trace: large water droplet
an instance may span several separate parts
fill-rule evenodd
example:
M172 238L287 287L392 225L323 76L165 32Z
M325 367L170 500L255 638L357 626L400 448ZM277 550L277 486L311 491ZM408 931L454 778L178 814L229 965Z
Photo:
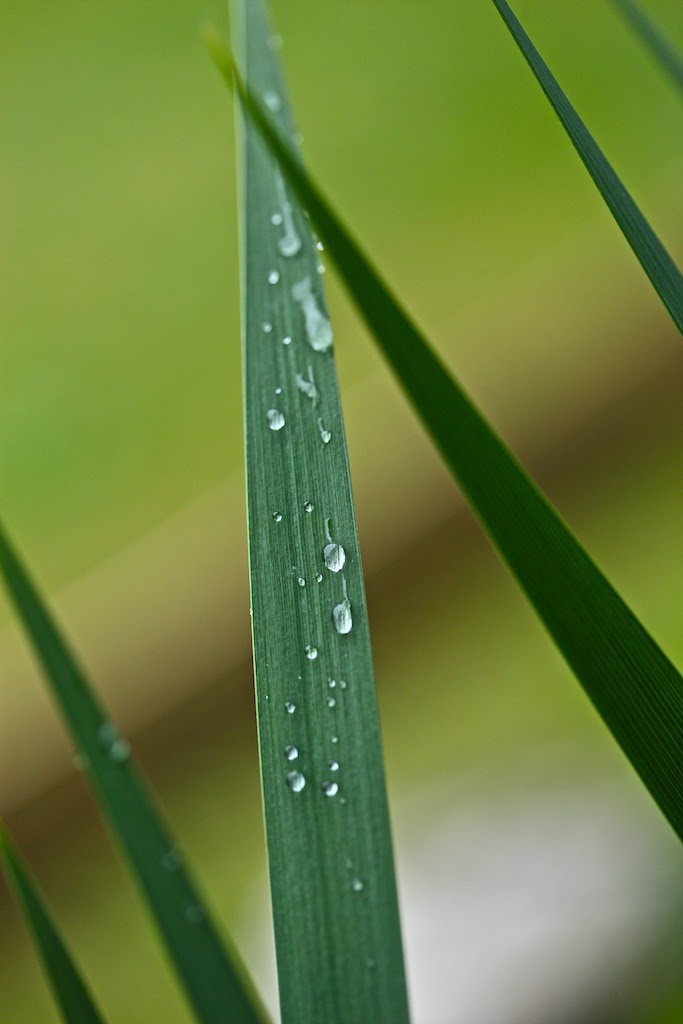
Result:
M304 649L307 660L315 660L318 656L318 651L316 647L310 644L306 644Z
M296 710L296 705L290 701L286 701L284 706L288 714L293 714Z
M302 374L298 373L295 374L295 380L297 388L312 401L316 403L318 399L318 392L314 381L312 368L309 367L309 379L306 379Z
M314 510L314 506L310 500L306 500L308 501L305 501L303 506L304 510L308 513L310 513Z
M303 790L306 781L304 775L297 771L291 771L286 776L286 783L292 791L297 793Z
M325 546L322 553L325 566L332 572L337 573L343 568L346 560L346 554L343 546L335 542L331 542Z
M273 431L279 431L285 426L285 418L282 412L276 409L269 409L266 414L269 428Z
M284 750L285 756L289 762L297 759L299 754L298 749L295 745L287 745Z
M292 296L301 307L304 317L306 334L308 342L315 351L322 352L327 350L331 347L333 340L332 329L329 321L319 308L316 297L313 292L310 277L306 277L292 287Z
M354 892L359 893L363 891L364 885L363 881L359 878L354 878L351 883L351 887Z
M274 285L278 283L280 279L280 273L276 270L271 270L268 275L268 284Z
M282 106L282 102L280 97L274 90L268 90L263 95L263 99L265 104L271 112L276 113L280 111Z
M351 602L346 598L334 607L332 613L332 618L335 629L338 633L344 635L350 633L353 623L351 609Z
M322 783L322 789L326 796L330 797L334 797L338 793L339 789L338 783L334 782L327 781Z

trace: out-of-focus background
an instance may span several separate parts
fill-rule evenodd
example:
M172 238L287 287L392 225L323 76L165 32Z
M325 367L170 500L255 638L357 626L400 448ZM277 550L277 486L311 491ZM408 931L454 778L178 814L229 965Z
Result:
M4 285L0 412L3 517L137 753L220 918L242 945L258 979L274 994L251 681L242 455L233 120L229 99L198 42L198 25L207 14L225 23L222 1L7 0L5 4ZM676 841L470 516L330 272L328 276L374 640L412 994L418 1024L668 1024L683 1021L683 867ZM680 340L489 1L273 0L285 65L310 166L441 353L553 498L581 539L674 660L683 661L682 416L683 356ZM111 1021L189 1021L134 891L102 825L39 675L3 598L0 614L0 809L48 895ZM516 2L533 38L675 258L683 256L683 112L674 90L609 3ZM8 1024L57 1020L21 922L4 888L0 892L0 1019ZM680 0L647 0L648 11L683 46Z

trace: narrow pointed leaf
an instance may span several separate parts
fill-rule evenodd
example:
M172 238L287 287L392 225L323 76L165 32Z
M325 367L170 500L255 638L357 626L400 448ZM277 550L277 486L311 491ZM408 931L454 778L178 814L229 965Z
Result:
M255 674L260 756L281 1007L283 1024L406 1024L408 1017L395 879L363 581L329 320L318 266L320 259L307 219L255 128L248 122L240 126L241 239L245 421L249 540ZM294 129L272 37L260 2L243 0L235 5L235 35L247 77L290 138Z
M588 171L632 249L679 329L683 333L683 278L679 270L595 141L505 0L492 0L554 109Z
M633 0L614 0L615 5L629 22L645 44L651 51L658 63L670 77L681 93L683 93L683 58L671 42L647 13Z
M99 1012L84 981L27 869L23 865L4 830L0 826L0 859L3 863L7 877L25 917L55 999L66 1024L103 1024L104 1018Z
M45 671L54 698L71 733L99 800L99 805L120 842L131 869L143 893L167 951L197 1017L204 1024L258 1024L263 1019L239 960L225 948L158 810L132 764L127 743L104 712L84 674L66 644L38 592L5 535L0 530L0 571L32 646Z
M683 679L578 542L556 512L443 364L335 215L326 199L306 174L271 118L231 65L228 51L214 46L214 56L229 83L233 76L244 106L276 156L287 179L308 212L362 316L465 495L587 693L676 832L683 837Z

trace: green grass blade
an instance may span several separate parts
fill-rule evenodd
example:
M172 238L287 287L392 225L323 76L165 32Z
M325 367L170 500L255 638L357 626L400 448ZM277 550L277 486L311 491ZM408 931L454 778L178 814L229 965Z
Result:
M245 422L250 567L259 745L282 1019L285 1024L354 1024L385 1021L406 1024L408 1016L400 927L365 597L331 334L314 239L299 206L253 125L240 125L241 232ZM283 130L291 136L294 130L270 30L261 3L248 0L235 5L235 34L249 81L271 106Z
M652 53L660 65L668 74L681 93L683 93L683 58L662 31L634 0L613 0L616 6Z
M683 276L639 209L559 85L505 0L492 0L559 118L583 162L632 249L679 329L683 334Z
M206 1024L259 1024L263 1019L238 960L226 951L177 849L131 761L129 747L105 713L5 534L0 530L0 571L32 646L45 671L53 695L83 759L83 766L95 788L101 809L118 838L149 907L170 958L198 1020Z
M3 863L7 877L23 912L39 954L55 999L67 1024L103 1024L104 1019L95 1006L93 999L26 868L22 864L4 829L0 825L0 859Z
M349 291L394 372L474 510L611 731L677 833L683 838L683 679L579 544L556 512L447 370L340 222L317 187L311 182L271 118L235 72L234 77L245 108L276 156L294 191L314 222ZM214 42L213 54L229 83L233 78L229 52Z

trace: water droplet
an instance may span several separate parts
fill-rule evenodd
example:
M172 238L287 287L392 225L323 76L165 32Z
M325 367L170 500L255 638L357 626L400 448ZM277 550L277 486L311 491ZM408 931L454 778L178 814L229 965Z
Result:
M322 582L323 578L323 577L322 573L318 572L317 572L315 576L316 580L318 583Z
M297 771L291 771L286 776L286 783L292 791L297 793L302 791L305 786L306 781L304 775Z
M351 887L354 892L359 893L364 890L364 885L363 881L359 878L354 878L351 883Z
M276 270L271 270L268 275L267 279L269 284L273 285L278 283L280 279L280 273Z
M309 644L306 644L304 649L307 660L315 660L318 656L318 651L316 647Z
M317 267L317 272L322 275L326 272L326 269L322 262L318 262Z
M337 684L335 679L330 678L329 680L328 678L328 686L331 688L335 688Z
M339 785L335 782L331 782L327 781L322 783L322 788L325 795L329 797L333 797L337 794L339 790Z
M286 346L290 345L292 343L292 339L291 336L284 336L282 340L282 344Z
M295 374L295 380L297 388L307 397L312 400L315 405L318 399L318 392L314 381L312 368L310 366L308 369L310 379L306 379L302 374L298 373Z
M203 912L201 907L197 904L189 904L185 910L185 917L188 923L192 924L196 924L200 923L203 917Z
M108 755L113 762L121 764L128 760L131 750L130 744L127 739L121 737L117 728L112 722L104 722L100 727L98 731L98 740L100 744L106 748Z
M181 863L182 859L181 853L177 847L170 847L162 856L161 861L162 867L165 871L172 872L178 869Z
M282 388L280 387L276 387L274 390L275 395L278 396L282 394Z
M282 521L283 517L281 513L277 512L273 512L272 517L275 523L279 523Z
M329 767L330 771L335 772L339 770L339 762L335 760L331 760L329 763Z
M350 633L353 623L351 609L351 602L346 598L334 607L332 613L332 618L335 629L338 633L344 635Z
M301 307L304 317L306 333L308 342L315 351L322 352L327 350L332 346L333 338L330 322L318 307L317 300L313 292L310 277L306 277L292 287L292 296Z
M131 750L130 744L126 738L119 738L110 746L109 754L112 761L120 764L125 762L129 759Z
M274 409L269 409L266 414L269 428L273 431L279 431L285 426L285 418L281 411Z
M334 697L331 696L327 698L326 703L329 708L334 708L336 705L336 701Z
M297 578L297 582L300 587L305 587L306 585L306 579L300 576Z
M290 257L298 253L302 246L301 239L296 229L292 209L281 174L276 175L276 187L281 208L284 226L284 233L278 242L278 249L283 256Z
M298 759L298 748L294 745L289 745L285 747L284 753L288 761L292 761Z
M308 513L310 513L314 510L314 506L310 500L306 500L308 501L305 501L303 506L304 510Z
M265 104L271 112L277 113L281 110L282 104L281 98L275 91L270 90L263 93L263 99Z
M339 680L339 685L341 689L345 690L347 687L347 682L344 680Z
M283 217L281 213L276 212L271 215L271 223L275 226L280 226L283 222Z
M324 427L321 419L319 417L318 421L318 425L320 433L321 440L323 444L328 444L330 441L332 436L331 431Z
M264 333L268 334L272 332L272 323L268 321L264 321L262 325L262 329Z
M284 706L288 714L293 714L296 710L296 705L290 701L286 701Z
M338 736L334 735L331 737L331 741L333 744L337 744L338 742Z
M346 560L346 554L344 548L339 544L335 542L331 542L325 546L322 553L325 566L332 572L337 573L343 568Z
M319 240L317 240L315 244L316 244L316 249L319 251L323 251L324 249L323 243Z
M371 970L375 968L376 967L376 963L374 959L372 958L367 958L366 963L367 968Z

